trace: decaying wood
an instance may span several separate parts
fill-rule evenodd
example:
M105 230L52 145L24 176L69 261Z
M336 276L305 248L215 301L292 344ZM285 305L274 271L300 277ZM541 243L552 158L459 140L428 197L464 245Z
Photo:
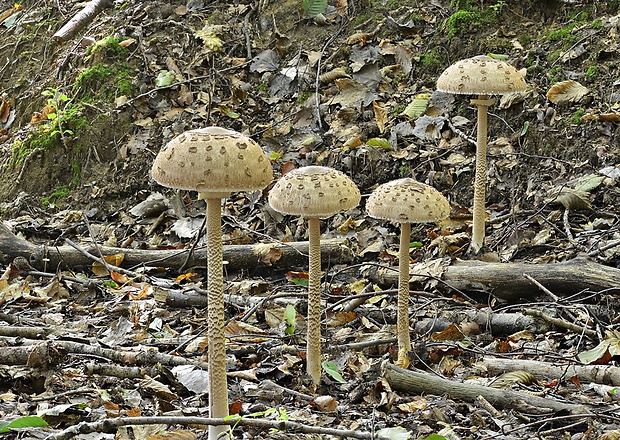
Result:
M188 426L212 425L251 426L258 429L282 431L288 431L285 438L296 438L291 432L298 432L318 435L321 439L344 438L367 440L387 440L391 438L371 432L364 431L357 429L353 430L324 427L313 424L307 424L286 420L275 420L249 417L209 418L190 416L152 416L148 417L123 417L109 418L92 422L81 422L62 431L49 435L45 440L69 440L80 434L103 433L116 433L119 427L134 425L159 425L157 424Z
M553 329L553 325L537 317L529 316L519 312L511 313L497 313L489 309L466 309L468 310L443 311L442 316L434 317L430 317L417 320L413 326L417 334L427 334L433 332L439 332L454 324L461 326L465 324L473 322L477 324L481 332L485 332L494 336L498 336L509 335L526 329L535 334L542 334Z
M58 365L63 361L66 354L64 350L60 349L53 344L40 341L36 344L26 346L10 347L3 347L0 351L0 365L16 365L25 366L47 370L51 369Z
M59 340L45 343L53 347L48 350L60 353L63 352L71 354L79 354L93 356L110 360L127 365L148 366L159 364L168 366L193 365L205 370L209 369L206 362L200 360L170 355L153 351L126 351L110 349L71 341ZM5 337L0 337L0 343L15 346L22 344L19 348L30 349L35 346L39 346L43 343L38 340L20 339Z
M495 388L474 384L470 384L453 381L422 372L403 369L387 362L383 365L383 374L393 389L416 394L428 394L441 395L446 394L451 397L470 402L475 401L478 396L482 396L494 406L501 408L511 408L532 413L545 414L562 411L572 414L587 414L591 412L583 405L571 404L558 401L551 398L544 398L521 392Z
M565 296L588 290L593 292L620 287L620 269L599 264L585 257L579 257L565 262L542 264L516 263L489 263L478 261L463 261L444 267L443 272L436 275L444 281L437 284L438 289L452 293L456 290L463 292L485 292L506 300L531 299L541 295L540 289L529 281L523 274L529 275L558 296ZM391 270L375 270L373 276L375 282L384 285L396 285L398 281L398 274ZM410 285L413 290L417 288L429 278L412 276Z
M81 10L55 33L52 37L53 41L58 43L66 41L71 38L85 26L89 23L104 9L112 5L114 3L110 0L92 0L86 4L82 10Z
M37 270L50 271L69 268L74 269L92 264L92 260L76 249L68 245L52 246L36 245L13 234L4 224L0 222L0 262L8 264L17 257L23 257ZM227 270L251 270L261 267L283 267L290 268L308 266L308 242L293 242L291 243L266 243L247 245L224 245L223 254ZM100 251L103 255L124 254L122 267L136 267L145 266L175 268L186 266L206 266L206 248L197 249L190 254L190 249L172 250L145 250L91 245L81 245L89 253L98 256ZM321 242L322 261L326 264L338 264L353 262L353 252L344 239L328 239Z
M533 374L538 379L545 379L550 380L564 378L568 379L572 377L577 376L581 382L589 382L613 386L620 386L620 368L609 365L560 365L537 361L514 359L506 359L489 357L485 357L483 361L490 375L498 375L506 372L515 371L527 371Z

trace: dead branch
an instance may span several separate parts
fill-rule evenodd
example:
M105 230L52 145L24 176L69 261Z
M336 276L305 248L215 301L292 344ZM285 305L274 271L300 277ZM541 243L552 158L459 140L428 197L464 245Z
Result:
M13 234L4 224L0 221L0 262L7 264L17 257L26 258L35 269L44 271L68 268L74 269L91 265L93 261L82 252L67 245L56 246L36 245ZM292 243L264 243L248 245L224 245L223 258L227 263L226 268L231 271L242 270L251 270L261 267L281 267L290 268L307 266L308 242L294 242ZM190 249L172 250L146 250L101 246L81 245L84 251L99 256L98 249L104 255L124 254L122 267L133 267L148 266L174 268L186 266L204 266L206 262L206 248L197 249L188 257ZM324 263L337 264L353 262L353 252L344 239L330 239L321 241L322 259Z
M573 364L559 365L538 361L515 359L504 359L489 357L485 357L483 361L490 375L498 375L507 372L520 370L527 371L531 373L538 378L557 379L564 377L569 378L577 376L581 382L591 382L605 385L620 386L620 367L608 365L581 365Z
M17 347L3 347L0 351L0 365L20 365L45 370L49 370L60 364L65 358L66 352L52 343L46 343L40 341L33 345Z
M199 360L165 354L154 351L126 351L110 349L69 341L58 340L49 343L59 353L63 351L70 354L79 354L100 357L124 364L129 365L148 366L155 365L159 363L167 366L194 365L207 371L207 363ZM24 346L15 348L32 349L33 346L41 345L41 341L25 339L18 340ZM0 337L0 341L7 345L18 345L16 338Z
M438 276L443 281L437 284L437 289L451 293L455 290L463 292L486 292L504 300L513 301L520 299L530 300L541 294L541 290L524 276L526 273L558 296L568 296L584 291L598 292L607 289L619 288L620 280L620 269L599 264L586 257L579 257L565 262L544 264L514 263L487 263L479 261L461 261L446 267ZM385 286L398 284L398 274L391 270L383 270L379 269L370 275L374 282ZM411 289L419 288L429 277L411 275Z
M94 19L103 9L112 6L113 2L110 0L91 0L82 9L52 36L53 41L57 43L61 43L68 40Z
M261 418L230 418L226 419L195 417L163 416L153 416L149 417L126 417L100 420L96 422L82 422L57 433L49 435L45 440L68 440L79 434L100 433L115 433L120 426L161 424L186 426L195 425L231 425L250 426L265 429L275 429L281 431L288 431L317 434L323 438L327 436L334 436L340 438L348 438L366 440L387 440L387 438L371 432L323 427L311 425L305 425L301 423L290 421L269 420Z
M383 374L393 388L407 393L440 395L445 394L455 398L470 402L475 401L478 396L482 396L494 406L502 408L512 408L522 411L540 414L549 414L553 412L563 411L573 414L587 414L591 412L583 405L571 404L558 401L551 398L544 398L521 392L495 388L474 384L469 384L445 379L424 372L402 369L386 361L383 366Z

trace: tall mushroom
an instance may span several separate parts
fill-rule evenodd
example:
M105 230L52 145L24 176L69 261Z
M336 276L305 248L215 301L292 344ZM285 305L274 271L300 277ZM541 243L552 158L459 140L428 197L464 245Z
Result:
M308 220L309 254L308 304L307 327L307 351L306 355L307 371L315 384L319 384L321 375L320 318L320 295L321 265L320 232L320 219L329 217L339 212L345 211L358 205L361 197L359 191L354 182L341 172L331 168L320 166L308 166L292 170L279 179L271 190L268 197L269 203L274 210L284 214L299 215Z
M450 212L450 205L446 198L438 191L432 187L410 178L405 178L388 182L377 187L368 198L366 205L367 212L372 217L401 223L400 245L399 252L399 275L397 309L398 356L396 364L404 369L409 365L408 356L411 346L409 328L409 258L411 223L435 222L446 218Z
M173 139L161 149L154 161L151 172L153 179L163 186L185 190L194 190L198 192L198 199L206 199L207 273L208 313L209 408L211 417L228 417L228 394L226 372L226 355L224 329L223 271L222 256L221 207L222 198L228 197L232 192L262 190L272 181L273 174L269 159L258 144L243 134L218 127L208 127L185 132ZM228 430L228 426L209 426L209 440L215 440L219 434Z
M471 252L478 253L484 244L485 226L485 195L486 173L487 137L487 111L489 106L494 104L495 99L489 99L489 95L499 94L500 95L525 90L527 85L522 74L508 63L485 56L477 56L472 58L461 60L448 67L440 76L437 81L437 90L442 92L456 94L471 94L478 95L476 99L472 99L471 103L477 106L478 112L475 176L474 183L473 221L472 237L470 247Z

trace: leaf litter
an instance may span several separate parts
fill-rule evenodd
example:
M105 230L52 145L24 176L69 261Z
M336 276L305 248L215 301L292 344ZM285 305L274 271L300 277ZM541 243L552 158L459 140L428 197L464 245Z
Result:
M131 11L152 21L135 32L140 62L135 67L144 77L141 93L116 102L116 112L131 112L131 126L114 168L104 171L106 180L142 181L119 192L100 180L87 193L109 204L109 210L85 197L42 211L34 195L24 194L2 205L12 231L32 241L57 247L65 237L135 249L199 249L202 205L187 194L160 194L148 181L148 160L164 141L184 130L209 123L250 131L271 155L275 170L310 164L330 165L349 173L366 193L391 178L411 175L450 194L454 214L443 224L421 226L412 232L423 248L413 247L411 313L417 321L412 366L463 383L497 384L500 374L490 375L483 358L541 360L554 365L568 359L616 369L617 290L585 291L571 297L541 289L541 296L513 304L500 300L482 284L464 293L446 287L441 277L455 260L465 258L470 217L474 119L467 102L434 93L435 72L420 61L437 43L441 19L432 2L422 2L419 17L406 5L387 14L388 37L377 32L382 22L338 32L343 9L317 1L302 2L303 20L293 25L293 14L282 6L263 5L261 32L247 34L255 46L248 49L233 35L246 35L243 5L223 7L219 22L184 12L180 3L172 10L131 5L101 22L131 37L124 21ZM523 438L554 422L545 435L600 436L618 431L616 382L597 384L542 371L533 379L517 370L501 380L513 390L537 394L563 402L586 402L594 414L578 422L552 412L522 422L525 412L427 390L423 395L395 389L382 375L383 361L395 358L395 292L389 279L398 243L397 226L366 218L362 207L326 221L325 236L345 239L361 266L335 261L325 268L324 291L327 358L323 383L317 391L303 378L305 326L304 267L286 267L278 254L263 258L264 265L227 273L228 365L235 414L283 417L308 425L338 427L395 438L505 438L506 426L517 427L515 438ZM123 264L121 253L103 263L71 268L46 268L44 276L17 258L5 266L0 282L7 332L3 337L6 345L27 350L45 339L17 345L18 328L38 328L51 344L59 338L123 353L122 365L103 352L92 354L77 344L58 368L42 371L3 362L4 393L18 393L56 432L69 425L112 416L207 414L203 383L206 353L204 306L170 307L165 295L202 293L204 268L201 263L178 272L155 261L131 269L145 277L139 280L113 269ZM586 76L574 79L583 52L578 44L556 61L564 81L554 81L540 72L527 80L538 84L538 90L503 98L491 123L490 162L488 177L490 246L503 261L559 262L585 252L610 267L617 267L620 238L617 219L617 110ZM232 244L306 239L304 223L269 212L260 194L239 194L224 204L224 239ZM540 53L555 46L543 36L508 53L513 60L531 57L551 68ZM544 313L526 327L539 329L525 337L517 331L526 307ZM233 432L241 438L278 438L266 429L238 426ZM617 20L604 15L606 39L618 45ZM338 44L297 40L301 34L315 33L337 38ZM17 420L23 415L15 400L4 398L6 418ZM562 326L553 317L598 332L596 338ZM453 59L474 55L444 39ZM192 363L172 366L156 354L171 354ZM2 104L3 125L14 119L13 104ZM137 358L142 354L154 356L147 372ZM608 49L591 42L589 47L603 57ZM13 39L19 20L2 32ZM174 20L178 35L171 34L165 20ZM204 431L192 428L194 438Z

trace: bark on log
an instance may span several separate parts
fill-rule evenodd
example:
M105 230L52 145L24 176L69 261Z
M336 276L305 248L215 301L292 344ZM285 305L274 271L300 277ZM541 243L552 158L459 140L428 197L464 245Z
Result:
M517 371L521 370L530 372L539 379L543 377L549 379L570 378L577 375L581 382L589 382L606 385L616 386L620 386L620 368L608 365L554 365L544 362L527 360L511 359L504 359L489 357L485 357L483 362L487 370L490 375L498 375L506 372Z
M91 0L89 3L55 33L52 37L53 41L59 43L69 40L71 38L79 31L90 22L104 9L112 5L114 3L110 0Z
M590 412L585 406L557 401L550 398L545 398L510 390L498 389L480 385L462 383L444 379L436 376L421 372L403 369L387 362L383 365L383 374L393 389L416 394L430 394L439 395L446 394L454 398L472 402L479 396L483 397L493 405L502 408L514 408L518 410L542 414L547 414L560 411L566 411L571 414L586 414Z
M529 275L549 290L559 296L567 296L587 290L595 292L620 286L620 269L602 265L584 257L579 257L566 262L543 264L515 263L487 263L479 261L464 261L453 264L444 268L443 274L436 274L446 283L437 283L437 289L454 293L454 289L464 292L483 292L491 294L501 299L512 301L523 299L529 300L540 295L542 291L527 279L524 274ZM374 277L376 282L383 285L396 285L398 281L398 274L390 270L376 270ZM420 282L426 281L426 277L412 276L410 287L414 290L420 288Z
M90 266L93 261L69 245L56 246L36 245L13 234L4 224L0 221L0 262L7 264L17 257L26 258L32 267L41 271L53 271L68 268L74 269L81 266ZM306 267L308 263L308 242L294 242L290 243L278 243L243 245L224 245L224 260L228 262L226 268L233 271L243 269L250 270L262 267ZM146 250L101 246L83 245L84 250L99 257L99 249L103 255L124 254L122 267L151 266L173 268L180 268L185 264L190 267L195 266L204 266L206 262L206 248L197 249L188 257L190 249L174 250ZM322 262L332 264L349 263L353 261L353 252L344 239L329 239L321 241Z

